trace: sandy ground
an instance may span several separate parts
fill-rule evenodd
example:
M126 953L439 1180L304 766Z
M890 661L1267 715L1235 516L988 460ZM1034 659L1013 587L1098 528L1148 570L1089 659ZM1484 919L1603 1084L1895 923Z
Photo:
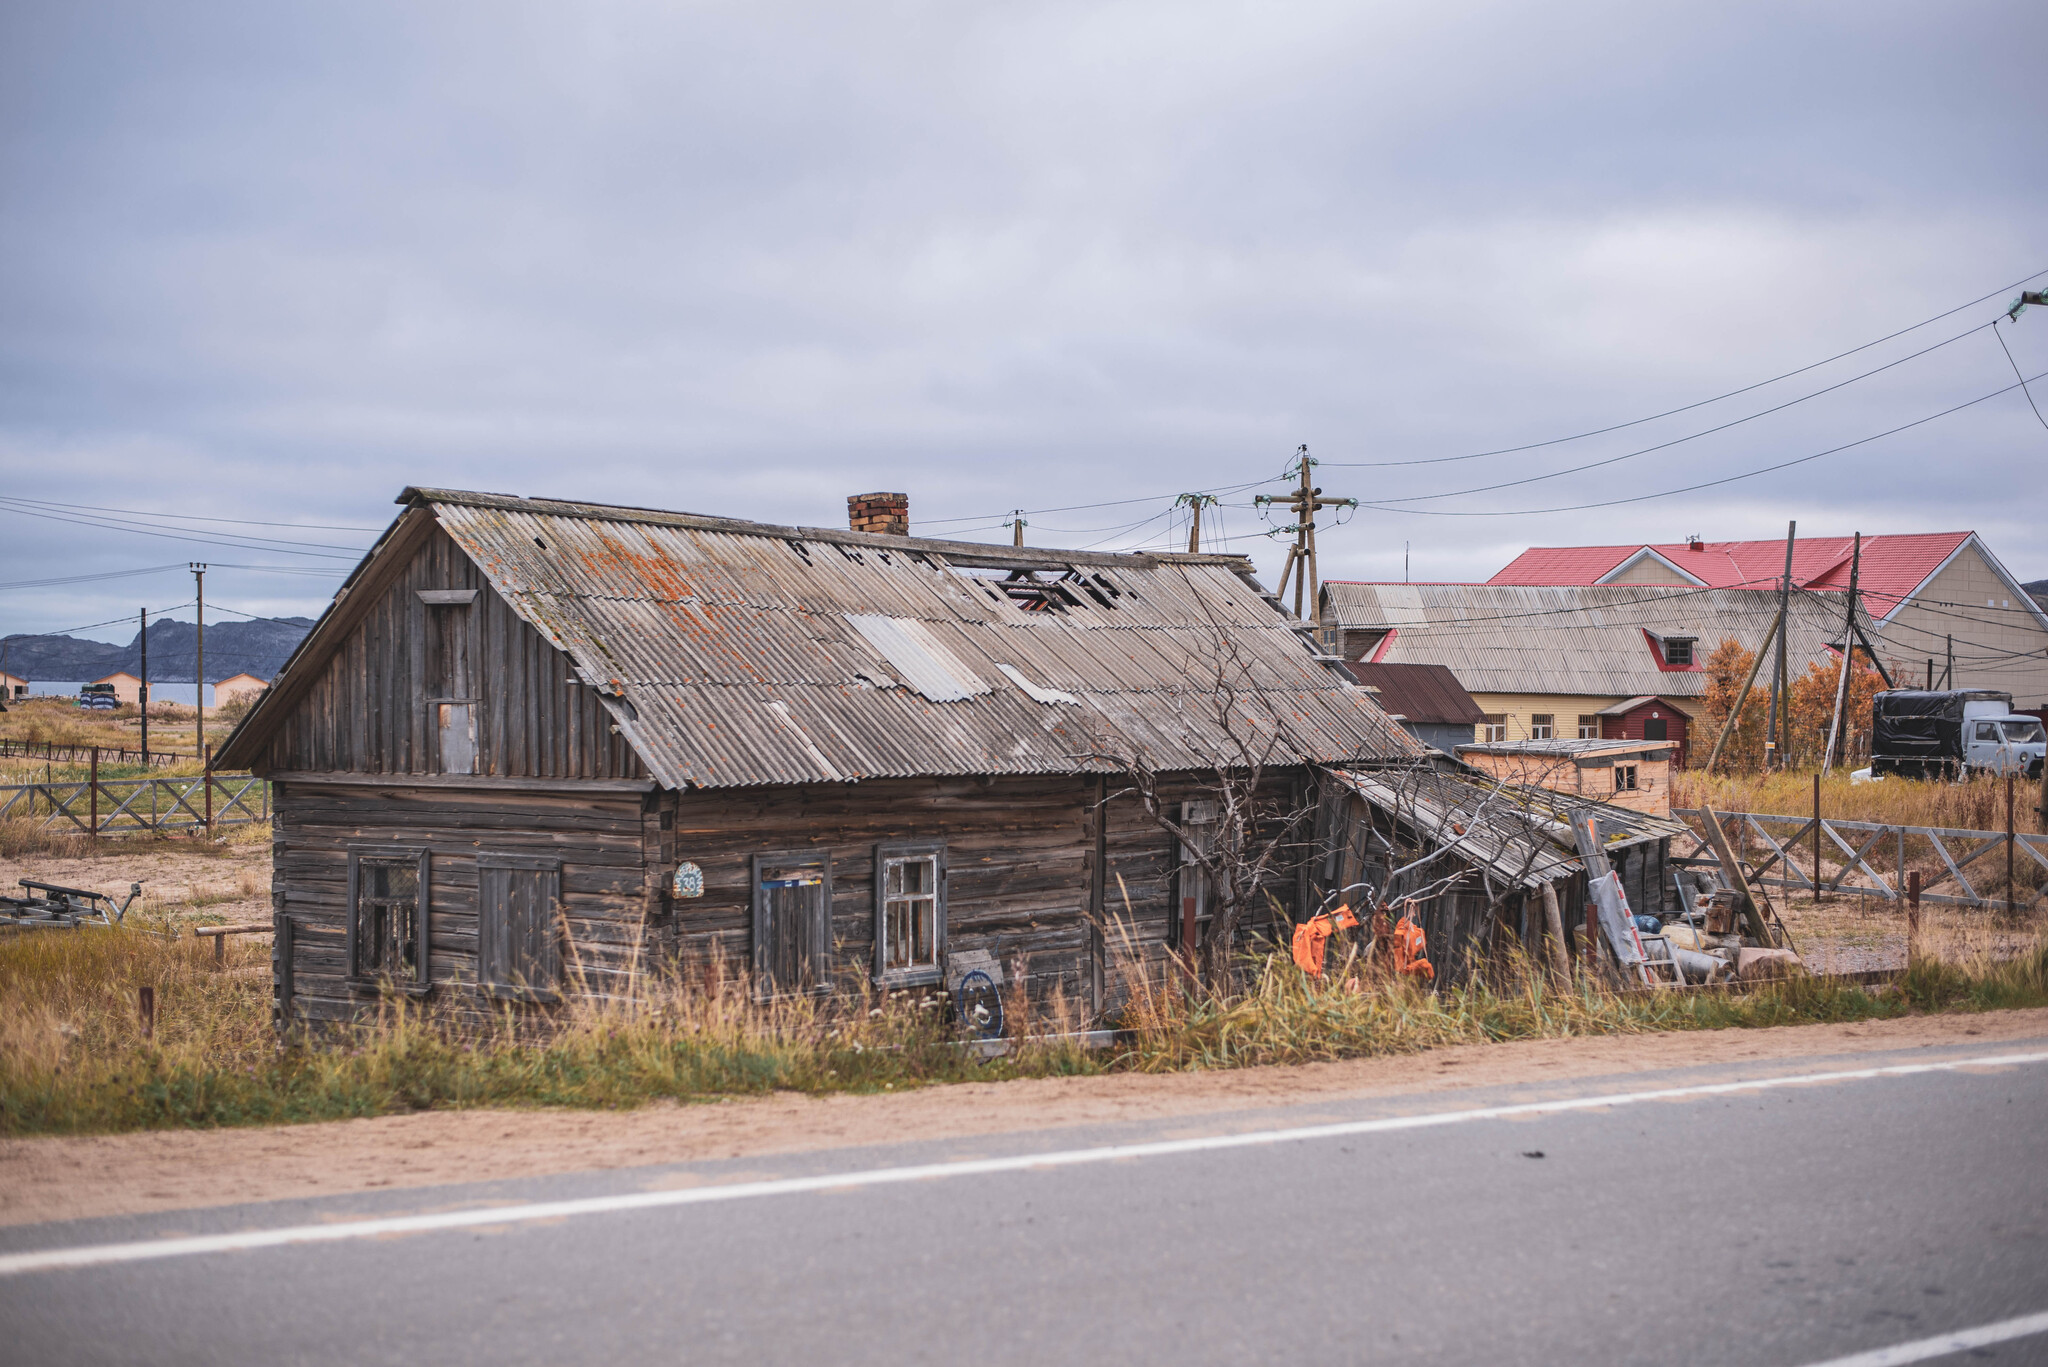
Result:
M1399 1057L1209 1073L1122 1075L945 1086L899 1094L811 1097L787 1093L692 1106L656 1105L629 1112L531 1111L439 1112L293 1127L0 1140L0 1225L234 1203L784 1153L914 1139L940 1139L1274 1107L1303 1101L1556 1081L1626 1072L2048 1036L2048 1009L1771 1029L1529 1041L1452 1048Z
M0 888L13 893L22 878L106 893L119 902L126 899L131 884L141 882L144 891L129 912L152 920L166 916L185 921L239 924L270 920L270 845L266 842L205 846L188 837L163 840L125 839L104 841L101 852L83 858L36 854L0 859Z

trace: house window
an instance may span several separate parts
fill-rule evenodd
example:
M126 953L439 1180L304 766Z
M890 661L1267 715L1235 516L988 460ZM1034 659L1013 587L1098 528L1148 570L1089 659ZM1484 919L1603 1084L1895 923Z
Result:
M889 986L937 983L943 978L945 919L945 864L943 843L880 845L876 851L876 978Z
M1536 740L1548 740L1554 737L1554 714L1531 714L1530 737Z
M1600 719L1597 714L1592 715L1580 714L1577 719L1577 733L1579 739L1600 739Z
M1638 766L1617 764L1613 769L1615 792L1637 791L1638 787Z
M829 987L828 965L830 941L831 863L829 851L807 850L753 856L753 961L757 995L763 997L786 993L821 992Z
M1666 637L1662 639L1665 664L1676 667L1691 667L1694 662L1694 638Z
M562 960L561 861L555 858L484 853L477 856L479 897L478 944L480 987L490 995L509 1000L552 1001L559 999Z
M1175 881L1178 895L1176 913L1168 929L1168 947L1191 950L1202 938L1214 909L1213 878L1199 860L1214 853L1219 826L1220 814L1218 803L1212 800L1192 800L1181 803L1180 825L1188 840L1175 843L1178 868Z
M1485 714L1477 729L1479 743L1501 743L1507 740L1507 718L1505 714Z
M360 986L381 986L387 982L404 988L424 990L428 984L427 923L428 853L420 848L377 848L350 850L348 876L349 913L346 949L350 979Z

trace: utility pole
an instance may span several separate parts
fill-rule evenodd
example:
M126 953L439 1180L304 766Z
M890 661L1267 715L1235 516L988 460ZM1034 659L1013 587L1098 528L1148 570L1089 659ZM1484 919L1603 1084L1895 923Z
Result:
M1022 516L1021 509L1013 511L1013 546L1020 548L1024 546L1024 529L1027 523Z
M147 657L147 607L140 609L140 666L141 678L139 690L142 761L146 771L149 764L148 735L149 675Z
M1784 572L1781 578L1776 634L1776 652L1768 718L1764 767L1766 771L1783 767L1783 751L1781 733L1781 719L1789 701L1784 692L1786 669L1786 631L1796 529L1796 520L1788 523Z
M1843 658L1834 709L1823 759L1822 775L1829 773L1834 758L1837 735L1842 721L1856 644L1856 611L1860 565L1860 531L1855 536L1843 642Z
M197 588L197 623L195 712L197 719L197 747L200 759L204 762L206 754L205 731L204 624L203 580L207 565L199 562L189 562Z
M1197 493L1182 493L1176 500L1176 506L1187 506L1191 511L1192 517L1188 547L1188 554L1200 554L1202 510L1205 506L1214 506L1218 501L1216 496Z
M1943 689L1954 689L1953 671L1954 661L1953 636L1949 634L1946 638L1946 664L1943 679Z
M1295 514L1295 525L1274 530L1275 534L1293 533L1296 537L1275 590L1275 597L1283 597L1291 573L1294 585L1294 614L1298 620L1304 620L1304 602L1311 609L1315 608L1315 585L1318 578L1314 515L1322 509L1332 507L1357 507L1357 500L1349 498L1323 498L1321 488L1312 486L1312 470L1315 463L1304 443L1297 451L1298 490L1290 495L1259 495L1255 500L1257 504L1284 506Z

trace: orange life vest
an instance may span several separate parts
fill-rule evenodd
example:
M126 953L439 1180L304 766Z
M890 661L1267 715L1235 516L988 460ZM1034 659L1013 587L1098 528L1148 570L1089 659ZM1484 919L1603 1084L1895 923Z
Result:
M1346 904L1329 913L1320 914L1297 926L1293 934L1291 949L1293 960L1303 972L1314 978L1321 978L1324 973L1324 962L1327 943L1336 928L1353 928L1359 924L1358 919Z

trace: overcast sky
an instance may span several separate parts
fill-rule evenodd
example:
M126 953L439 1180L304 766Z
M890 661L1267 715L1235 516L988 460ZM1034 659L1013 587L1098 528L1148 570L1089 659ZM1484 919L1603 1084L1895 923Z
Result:
M0 584L184 563L308 569L215 569L208 602L262 614L317 613L348 566L408 483L619 502L786 522L843 526L847 493L906 490L916 531L1006 542L1005 514L1024 507L1036 545L1186 544L1166 510L1176 492L1224 488L1223 530L1272 577L1281 557L1248 500L1306 444L1327 492L1381 502L1323 537L1326 576L1400 579L1407 542L1415 579L1485 578L1527 545L1756 536L1976 528L2022 580L2048 576L2042 493L2048 434L2018 389L1855 449L1701 491L1573 512L1527 512L1663 493L1852 443L2005 388L2048 369L2048 308L1988 330L2021 279L2048 276L2048 6L2022 3L1736 5L976 4L172 5L95 3L0 7L0 497L123 510L126 522L294 542L234 549L0 510ZM190 600L189 575L0 588L0 633L67 629ZM1544 442L1716 397L1995 294L1926 328L1768 387L1594 438L1457 462L1377 468ZM1461 492L1617 457L1761 412L1944 341L1938 350L1767 416L1597 469L1491 492Z

